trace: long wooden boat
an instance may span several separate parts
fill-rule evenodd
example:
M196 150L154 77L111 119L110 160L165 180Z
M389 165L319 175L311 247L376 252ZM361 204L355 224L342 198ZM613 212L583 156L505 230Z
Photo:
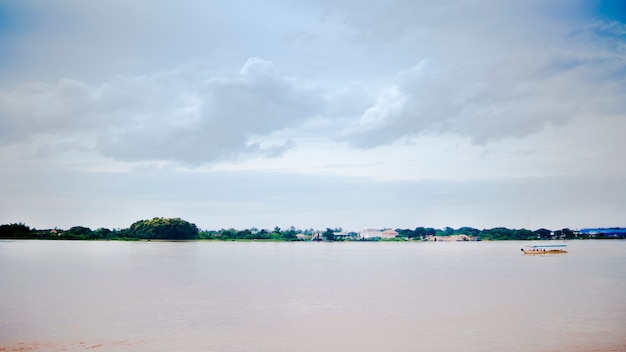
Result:
M562 244L555 245L543 245L527 246L526 248L522 248L521 251L525 254L533 255L552 254L559 254L568 253L564 248L568 245Z

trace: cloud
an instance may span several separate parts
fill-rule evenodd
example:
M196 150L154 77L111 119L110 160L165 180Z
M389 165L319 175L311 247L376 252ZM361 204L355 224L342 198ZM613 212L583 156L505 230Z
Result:
M37 134L57 134L87 127L90 123L85 117L91 108L93 100L91 88L81 82L65 79L54 85L40 83L30 83L22 85L12 93L0 92L0 144L4 144Z
M364 40L382 48L403 48L422 57L416 64L399 72L383 86L375 90L371 105L361 112L356 128L344 129L340 136L358 148L368 148L389 144L426 133L451 133L470 138L474 143L483 144L508 138L523 138L543 130L549 125L562 125L576 118L600 118L604 116L623 115L626 107L626 46L624 24L582 18L575 16L553 23L559 6L534 3L501 6L490 1L485 13L477 13L477 8L460 3L394 2L380 5L377 10L365 13L353 12L349 22ZM460 13L475 13L477 17L468 18ZM445 9L451 16L442 16ZM382 17L395 19L383 22ZM534 25L528 25L531 17Z
M210 77L201 65L190 65L171 72L162 72L146 76L118 76L98 86L91 86L79 81L63 79L55 85L41 84L26 84L9 93L0 92L0 143L6 144L42 135L53 135L60 137L76 131L94 132L98 135L95 147L104 155L120 160L170 160L188 163L211 162L247 154L275 156L294 144L286 141L262 146L254 143L275 131L295 126L322 113L324 106L324 99L320 92L306 83L281 75L271 62L251 57L235 75Z
M463 1L431 0L357 0L231 1L64 1L10 0L0 9L0 45L4 50L0 58L0 158L8 167L0 170L3 219L53 225L62 219L65 225L125 226L142 217L175 216L202 220L205 226L330 226L336 225L373 226L525 226L529 215L544 227L582 225L589 221L613 225L624 210L623 132L626 122L626 45L624 24L610 17L597 17L588 1L500 0Z
M576 1L566 4L531 1L507 3L489 0L478 3L443 1L405 1L359 2L347 0L307 4L307 11L288 9L269 1L277 15L289 12L303 21L250 22L244 13L233 14L241 27L220 21L216 13L230 8L190 4L172 12L169 6L149 8L152 19L141 19L120 45L111 35L132 26L145 5L129 6L115 29L106 18L119 10L123 3L115 1L95 7L72 1L54 8L53 14L68 20L61 30L52 30L51 38L37 37L31 49L17 52L41 59L44 39L67 39L51 41L60 47L54 52L77 53L70 61L95 72L84 57L104 51L119 52L118 60L132 59L134 47L140 47L140 62L152 51L165 52L159 42L174 46L187 55L195 55L194 45L224 47L235 53L233 42L254 51L260 47L236 33L263 32L281 67L290 69L291 76L284 74L271 62L252 57L236 72L203 65L184 65L173 71L117 75L101 84L78 79L62 79L53 84L39 83L25 84L12 91L0 92L0 145L40 134L58 135L82 131L95 131L98 136L95 146L102 154L122 160L163 159L194 163L263 154L268 155L298 144L296 139L259 143L261 138L282 130L293 129L314 118L323 117L330 134L361 149L384 145L430 133L453 133L481 144L508 138L522 138L541 131L548 125L562 125L577 117L622 114L625 110L626 54L624 35L626 28L621 22L584 17L585 2ZM207 12L212 24L201 27L201 33L193 33L194 26L185 24L165 34L162 25L187 13L194 12L189 21L196 23L205 17L197 13ZM29 6L43 18L43 28L48 30L52 19L44 16L46 7L30 1ZM94 20L85 36L75 30L82 17ZM305 50L294 42L307 42L316 50ZM333 63L320 61L321 53L332 56ZM292 132L304 135L320 132L302 130ZM107 61L105 54L93 63ZM94 49L94 37L101 47Z

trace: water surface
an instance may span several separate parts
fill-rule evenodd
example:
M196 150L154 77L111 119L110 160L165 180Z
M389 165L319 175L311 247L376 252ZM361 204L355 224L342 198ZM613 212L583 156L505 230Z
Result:
M527 352L544 351L626 351L626 241L568 241L568 255L523 256L519 248L530 243L514 242L404 243L389 242L363 243L160 242L0 241L0 350L201 351L495 351Z

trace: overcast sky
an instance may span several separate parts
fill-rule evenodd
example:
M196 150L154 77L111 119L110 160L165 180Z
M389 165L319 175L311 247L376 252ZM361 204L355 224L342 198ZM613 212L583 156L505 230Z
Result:
M364 227L392 228L443 227L575 228L626 225L626 5L620 0L456 0L231 0L227 1L105 0L3 0L0 9L0 224L19 222L37 228L82 226L124 229L137 220L159 217L181 217L204 229L289 227L304 228L340 227L356 231Z

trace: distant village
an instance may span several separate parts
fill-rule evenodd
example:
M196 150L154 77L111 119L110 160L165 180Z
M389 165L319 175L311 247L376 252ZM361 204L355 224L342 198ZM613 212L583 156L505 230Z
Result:
M395 230L390 229L363 228L359 233L355 232L333 231L332 238L336 240L352 241L357 240L392 240L396 239L443 242L481 241L480 232L489 230L478 230L471 228L462 228L458 230L447 228L449 231L428 231L428 229L424 229L424 233L419 236L404 236L398 231L404 231L400 229ZM592 239L596 238L611 239L622 239L626 238L626 228L585 228L578 230L572 230L566 229L555 231L540 229L532 232L536 239L543 240L570 239ZM304 233L297 234L297 238L301 240L316 240L318 241L326 239L323 232L317 231L310 234ZM469 233L458 233L464 229ZM501 228L501 230L510 231L518 231Z
M399 232L392 229L385 229L365 228L358 232L347 232L341 231L333 232L333 239L336 240L352 241L357 240L369 240L374 241L378 240L409 239L409 237L399 237ZM444 242L463 241L480 241L480 238L475 236L469 236L465 234L458 234L456 235L450 235L446 236L442 235L426 235L417 239L423 241L440 241ZM318 231L311 235L303 234L298 234L297 237L302 240L324 240L323 235L321 231Z
M252 228L238 230L233 228L217 230L201 230L194 224L178 218L155 218L147 220L141 220L124 229L112 229L101 228L93 230L87 227L75 226L69 229L46 229L40 230L31 228L24 224L14 224L0 225L0 239L36 239L59 240L220 240L224 241L237 240L304 241L404 241L449 242L514 240L560 240L583 239L626 239L626 228L615 227L611 228L588 228L573 230L566 228L554 231L543 228L531 231L527 229L510 229L503 227L487 229L478 229L470 227L436 229L427 227L418 227L414 229L364 228L358 232L348 232L338 228L321 230L309 229L303 230L292 227L283 230L277 226L273 230Z

